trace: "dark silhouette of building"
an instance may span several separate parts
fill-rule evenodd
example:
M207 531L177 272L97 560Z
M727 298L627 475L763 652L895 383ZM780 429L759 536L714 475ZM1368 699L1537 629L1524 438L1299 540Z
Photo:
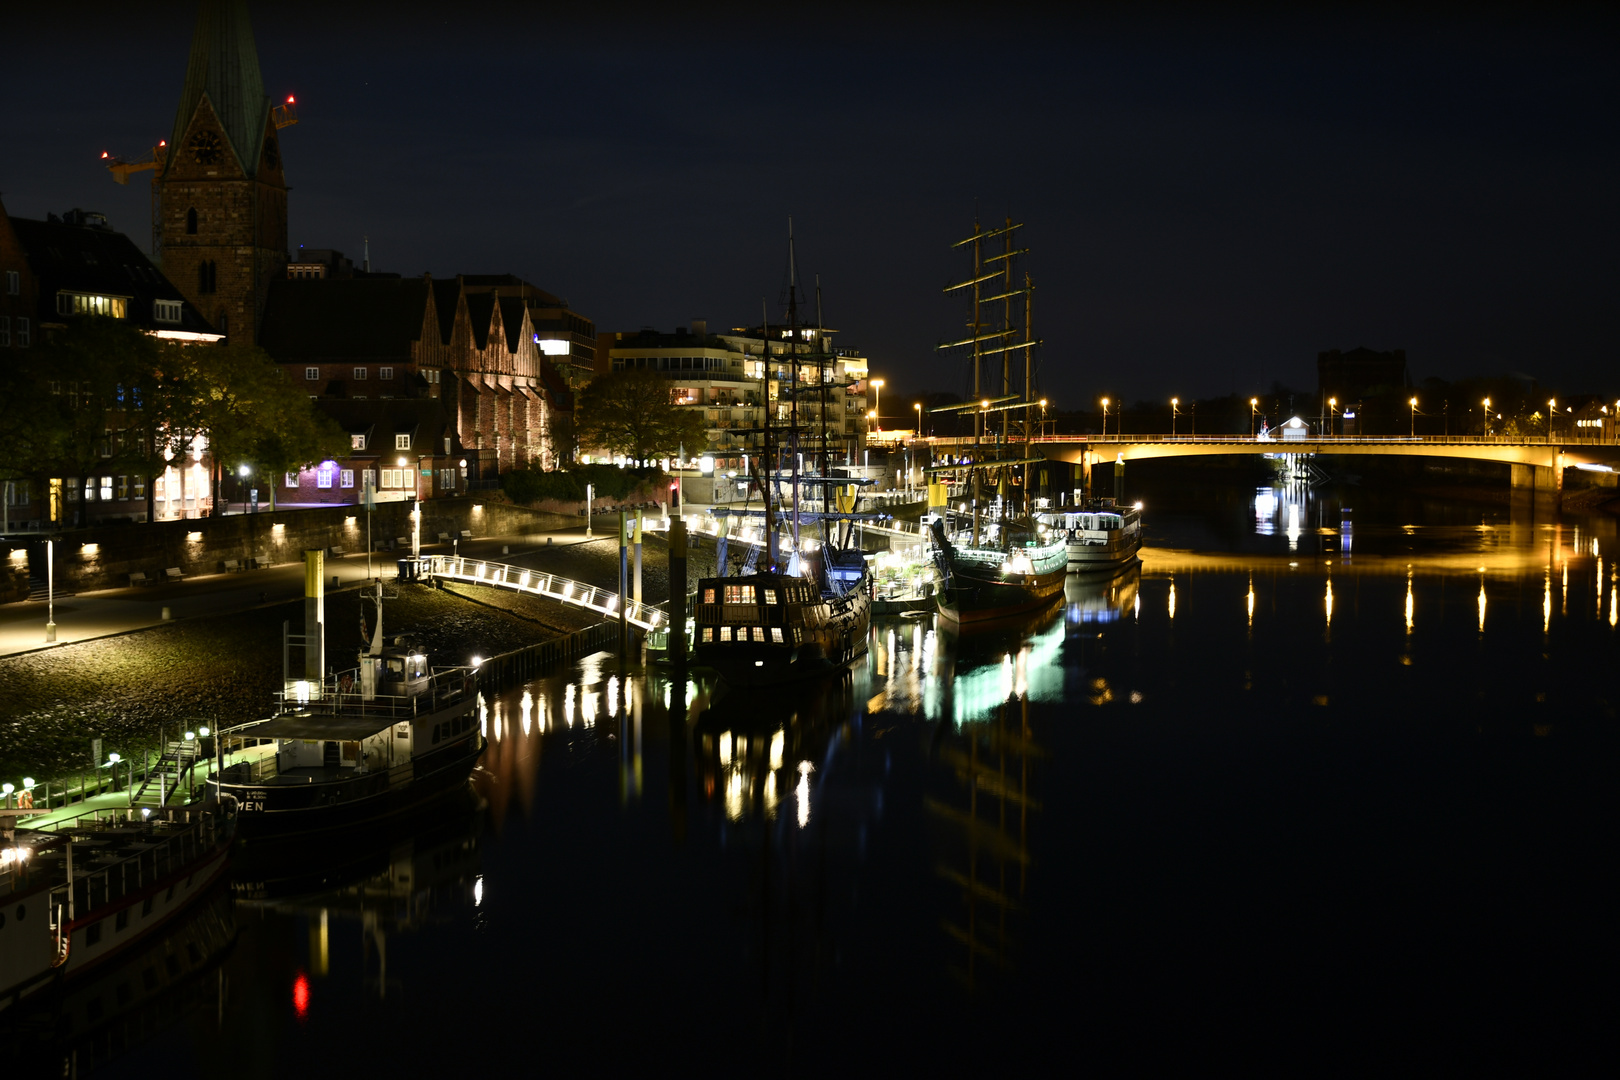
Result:
M1358 347L1347 352L1336 349L1320 352L1318 356L1319 391L1323 398L1336 397L1342 404L1394 390L1403 390L1411 385L1404 348L1383 352Z

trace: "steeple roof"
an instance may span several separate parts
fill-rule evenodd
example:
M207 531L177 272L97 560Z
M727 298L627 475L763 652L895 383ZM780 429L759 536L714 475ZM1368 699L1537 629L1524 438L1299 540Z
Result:
M271 105L264 91L252 29L245 0L201 0L192 42L186 77L169 145L171 154L176 153L204 94L224 127L236 157L247 175L254 176Z

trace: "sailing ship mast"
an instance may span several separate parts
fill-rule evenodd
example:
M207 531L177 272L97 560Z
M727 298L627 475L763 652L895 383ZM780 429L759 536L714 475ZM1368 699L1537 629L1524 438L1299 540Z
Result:
M1032 336L1032 279L1026 272L1021 286L1016 284L1014 261L1030 249L1013 247L1015 231L1024 226L1007 217L1003 227L985 231L975 219L972 235L951 245L952 249L971 246L972 272L968 279L944 286L943 293L970 289L970 318L967 337L936 346L941 350L971 345L973 398L977 405L974 422L975 466L972 470L972 546L978 546L981 540L984 466L983 445L986 437L994 432L990 411L1003 412L999 441L1010 446L1015 436L1013 412L1021 412L1025 460L1028 456L1035 375L1033 350L1040 342ZM986 396L985 361L998 353L1002 359L999 384L993 401ZM1002 301L1001 327L987 330L984 307ZM1012 354L1020 349L1024 354L1023 387L1015 389ZM985 242L1002 237L1002 252L985 257ZM1024 300L1023 327L1017 327L1014 304L1021 296ZM1000 278L1000 292L985 296L984 286ZM1028 491L1027 462L1024 490Z

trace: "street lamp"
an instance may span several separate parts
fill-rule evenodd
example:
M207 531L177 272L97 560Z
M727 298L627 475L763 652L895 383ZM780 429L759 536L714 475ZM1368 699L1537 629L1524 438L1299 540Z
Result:
M248 512L249 506L249 496L246 481L251 473L251 468L246 464L239 465L238 474L242 481L244 504L244 514Z
M1418 400L1415 396L1409 399L1409 405L1411 410L1409 436L1415 438L1415 413Z
M1482 436L1489 436L1489 424L1491 404L1491 399L1487 397L1483 399Z
M916 414L917 420L916 435L922 437L922 419L921 417L922 407L920 403L914 403L913 407Z
M1251 398L1251 439L1255 436L1256 427L1255 422L1258 415L1258 398Z
M1102 436L1106 438L1106 423L1110 399L1106 397L1101 398L1102 414Z
M1174 396L1171 400L1172 406L1172 438L1176 433L1176 420L1179 413L1179 398Z
M1551 440L1553 413L1556 407L1556 403L1555 399L1549 399L1548 403L1549 409L1547 420L1547 441L1550 445Z

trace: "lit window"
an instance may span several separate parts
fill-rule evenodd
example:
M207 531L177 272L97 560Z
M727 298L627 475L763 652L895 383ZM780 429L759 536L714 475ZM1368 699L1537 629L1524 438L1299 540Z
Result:
M105 501L110 501L113 497L113 478L110 476L104 476L100 478L100 498Z
M305 372L305 376L306 380L313 381L318 380L319 376L319 367L306 367Z
M298 473L294 472L288 472L284 474L284 482L286 487L291 488L298 488Z
M178 301L158 299L154 301L154 312L153 316L155 321L177 323L182 320L182 303Z
M318 468L316 473L317 479L317 487L320 489L329 489L332 487L334 470L327 465L323 465Z
M354 488L354 470L350 469L343 469L340 473L340 484L341 488L350 489Z
M705 627L702 631L702 641L714 641L714 627Z
M720 628L720 641L732 641L732 628L728 626Z
M773 589L763 589L762 591L766 605L775 605L779 603L777 590Z
M725 585L725 603L733 603L753 604L754 600L752 585Z
M123 319L127 314L127 298L85 293L59 292L57 296L57 313L65 315L98 315Z
M763 642L765 639L763 627L756 626L752 628L752 639L757 642Z
M121 500L129 498L128 475L121 475L117 477L117 498Z
M712 588L708 588L704 590L703 597L703 602L706 604L711 604L715 603L715 590Z
M146 496L146 483L144 477L138 475L134 477L133 486L133 497L138 499Z
M411 450L411 435L407 433L405 434L396 434L395 441L395 450Z
M364 381L367 377L367 369L363 367L357 367L353 369L353 378L357 381Z
M351 435L351 448L357 450L365 450L366 438L365 434L364 433Z
M771 627L771 640L776 643L784 643L783 630L779 627Z
M380 367L379 374L379 378L383 380L392 380L394 376L394 369L391 367Z

